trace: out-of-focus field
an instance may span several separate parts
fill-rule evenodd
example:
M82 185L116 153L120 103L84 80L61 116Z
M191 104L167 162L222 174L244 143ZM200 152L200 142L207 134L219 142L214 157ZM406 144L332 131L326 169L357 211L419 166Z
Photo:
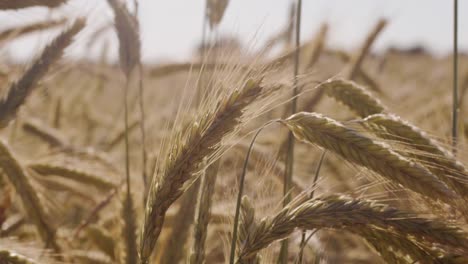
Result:
M277 263L281 240L289 237L288 263L312 263L468 263L468 212L466 206L468 195L467 153L468 125L467 113L468 56L459 54L459 134L456 154L452 155L452 56L434 57L422 48L404 50L394 48L375 55L365 48L349 53L327 48L327 28L304 42L299 54L297 112L306 112L302 118L289 118L296 49L283 36L270 44L282 50L279 55L269 53L270 46L255 52L241 46L211 45L187 63L146 65L126 76L118 65L111 65L103 61L57 60L46 66L48 70L25 96L15 84L25 84L25 65L0 60L0 111L0 124L7 110L16 108L13 119L0 129L0 263L131 263L139 259L153 263L228 263L238 191L244 163L254 132L270 121L280 119L262 129L253 146L246 168L236 259L240 263ZM288 130L295 135L294 164L290 194L294 201L283 210L285 165L290 154L286 155ZM391 118L399 125L395 131L385 124L372 126L366 123L373 118ZM12 90L25 97L18 107L11 107ZM151 229L160 222L159 213L164 217L161 234ZM128 105L128 127L124 121L125 88ZM305 245L301 244L303 230L312 237ZM371 36L362 36L363 46L372 44ZM126 159L128 153L130 182L126 181ZM0 44L5 45L17 36L11 33ZM124 149L127 131L129 150ZM411 123L413 133L405 131ZM132 186L129 197L126 186ZM144 140L141 131L143 120Z

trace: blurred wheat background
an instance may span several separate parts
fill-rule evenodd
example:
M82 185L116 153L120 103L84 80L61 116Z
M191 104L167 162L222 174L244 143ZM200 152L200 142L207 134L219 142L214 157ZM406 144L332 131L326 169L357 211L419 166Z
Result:
M213 0L160 2L156 1L0 0L0 211L0 264L33 263L364 263L468 263L468 202L467 139L468 44L466 2L452 1L395 1L392 5L381 1L279 1Z

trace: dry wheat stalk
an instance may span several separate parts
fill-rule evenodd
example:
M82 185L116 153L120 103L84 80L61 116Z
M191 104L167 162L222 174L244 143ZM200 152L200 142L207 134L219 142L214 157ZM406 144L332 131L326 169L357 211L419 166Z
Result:
M293 115L282 122L292 131L297 139L312 144L316 144L329 150L339 155L343 158L349 161L368 168L378 173L393 182L398 183L407 188L433 199L439 199L449 203L456 196L451 190L427 169L409 160L392 150L387 146L379 142L373 140L355 131L332 119L328 118L316 113L308 113L302 112Z
M42 1L34 0L0 0L0 10L18 9L37 6L40 6L52 8L57 7L67 2L67 0L40 0Z
M116 187L117 183L111 181L103 176L89 172L78 167L74 167L67 165L62 165L50 163L33 163L28 165L28 168L31 169L39 174L44 176L53 175L63 177L84 184L88 184L93 186L101 190L106 191Z
M208 233L208 225L210 221L211 217L211 212L213 200L213 196L215 191L215 185L217 177L219 166L219 162L217 161L207 168L201 180L201 185L197 200L197 209L195 222L193 236L193 241L192 252L190 258L190 264L201 264L205 263L205 245Z
M22 202L25 212L36 227L40 237L45 245L57 252L61 252L55 237L55 230L51 225L47 217L43 206L40 201L38 194L34 189L30 182L28 174L19 161L13 154L4 142L0 141L0 168L10 181L14 187Z
M51 20L40 22L38 22L26 25L14 27L14 28L3 30L0 34L0 43L11 40L20 36L39 31L45 30L59 26L63 25L67 20L68 19L62 19L58 20Z
M235 131L236 127L240 124L244 109L262 95L263 89L259 80L254 81L250 79L245 83L244 87L234 90L229 94L221 98L215 109L204 114L196 121L191 126L187 132L188 134L184 141L180 141L182 137L180 134L175 137L176 141L171 144L172 148L160 175L153 177L153 181L150 188L146 209L140 252L142 263L147 263L161 231L164 221L165 214L171 204L179 198L184 191L184 185L197 178L192 176L199 172L201 164L205 157L209 157L216 153L220 148L222 139L227 135Z
M326 94L334 98L338 101L349 107L352 111L356 112L359 116L364 117L373 114L381 113L385 111L385 107L379 100L375 98L363 87L359 85L354 82L341 79L336 79L334 80L329 80L319 85L318 89L323 89Z
M85 19L77 19L72 26L57 37L46 47L38 59L36 59L33 63L24 73L19 80L13 83L10 87L6 97L0 100L0 128L7 126L10 121L15 118L17 111L34 89L39 81L48 71L52 64L58 60L63 54L65 48L70 45L74 36L85 26Z
M342 229L359 234L360 230L368 232L375 230L388 230L388 234L415 240L429 244L436 243L451 247L455 250L466 253L468 242L468 237L462 230L441 221L422 218L410 213L405 212L375 202L339 196L331 196L313 200L307 200L296 206L290 205L272 217L262 219L257 225L255 231L249 233L246 242L242 248L239 257L240 261L251 256L275 241L283 239L291 234L296 228L309 229L316 229L327 228Z
M459 194L464 197L468 197L468 172L464 166L459 162L455 158L451 153L443 148L434 140L429 137L424 131L394 115L378 114L369 116L362 121L365 125L380 136L394 140L402 141L410 147L422 152L409 155L414 157L418 160L427 162L431 166L427 166L429 170Z

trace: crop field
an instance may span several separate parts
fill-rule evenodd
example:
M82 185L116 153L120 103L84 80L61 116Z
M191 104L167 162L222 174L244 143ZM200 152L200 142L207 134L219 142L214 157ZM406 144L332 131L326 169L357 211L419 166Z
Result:
M210 38L230 6L227 0L207 0L204 34L193 58L183 63L143 64L137 1L106 0L114 21L92 33L101 56L93 60L67 57L67 49L81 37L80 32L90 26L87 17L59 19L46 18L36 22L10 28L0 27L0 50L22 37L52 30L58 31L28 62L13 61L0 54L0 264L59 263L97 264L204 263L284 264L327 263L468 263L468 91L468 55L462 53L436 57L422 47L390 48L383 52L372 52L372 46L391 21L382 19L361 39L359 48L350 52L331 47L328 42L331 26L324 23L314 35L300 40L301 1L292 1L290 22L259 49L251 49L235 39ZM26 12L32 7L54 10L69 3L64 0L0 0L0 12ZM107 61L107 45L99 42L99 35L109 31L119 48L117 62ZM454 83L454 70L459 74Z

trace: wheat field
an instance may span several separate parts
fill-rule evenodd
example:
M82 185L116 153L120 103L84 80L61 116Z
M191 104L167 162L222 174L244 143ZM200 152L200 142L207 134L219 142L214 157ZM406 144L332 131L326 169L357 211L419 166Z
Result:
M140 27L137 17L138 1L106 0L115 21L93 33L96 39L105 31L113 31L113 41L119 45L118 63L106 61L106 43L99 43L101 57L95 60L66 59L67 49L81 37L80 32L90 26L87 17L42 20L31 24L0 30L0 46L4 46L21 37L53 29L61 31L27 64L0 58L0 264L59 263L99 264L104 263L148 264L153 263L281 263L468 263L468 113L466 109L468 84L468 55L458 54L459 83L455 106L458 110L457 122L452 126L453 92L453 56L436 57L422 48L392 49L379 53L370 52L371 47L391 21L381 19L367 35L362 36L360 48L350 52L330 48L326 39L333 28L325 24L309 39L299 40L302 1L292 1L290 21L259 50L252 50L231 40L212 41L208 33L215 32L229 6L228 0L206 0L205 34L197 54L185 63L146 64L142 62ZM32 6L52 10L69 2L65 0L0 0L0 12L24 12Z

